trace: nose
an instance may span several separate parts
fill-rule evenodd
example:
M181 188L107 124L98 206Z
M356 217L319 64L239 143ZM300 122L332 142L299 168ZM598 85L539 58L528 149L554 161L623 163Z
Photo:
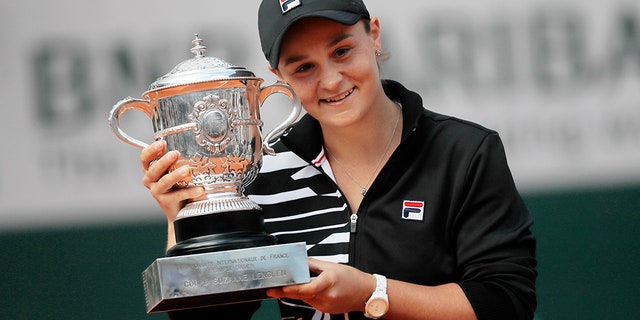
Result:
M322 69L320 80L320 86L325 89L333 89L338 88L341 81L342 81L343 77L342 71L336 66L333 64L329 63L324 65Z

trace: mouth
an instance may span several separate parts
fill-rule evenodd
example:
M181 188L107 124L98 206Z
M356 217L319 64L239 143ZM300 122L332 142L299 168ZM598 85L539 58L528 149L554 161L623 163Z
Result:
M323 102L330 103L334 103L339 102L345 99L351 95L354 91L356 89L352 88L350 90L340 95L325 99L320 100Z

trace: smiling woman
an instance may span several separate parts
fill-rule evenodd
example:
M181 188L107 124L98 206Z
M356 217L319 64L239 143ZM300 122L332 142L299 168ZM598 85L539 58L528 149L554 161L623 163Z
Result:
M537 280L537 319L640 319L640 309L635 301L640 284L638 240L640 201L640 107L639 10L634 1L543 1L459 0L453 1L365 0L370 13L378 15L383 33L383 51L393 51L393 59L384 66L384 76L400 80L404 86L423 95L425 106L473 120L500 131L514 177L535 220L540 276ZM0 288L9 292L0 303L3 315L17 319L164 319L164 314L145 315L143 288L139 273L164 250L167 222L141 182L137 151L116 140L105 123L105 114L118 98L145 90L148 84L188 54L185 39L199 31L209 42L210 55L229 59L272 78L260 48L254 10L246 1L176 1L160 6L154 1L113 0L100 2L97 16L95 2L25 0L2 6L0 32L4 48L0 91L9 115L0 128L3 149L0 159L0 250L3 254ZM312 221L339 211L342 224L350 224L346 202L330 203L342 193L321 187L327 177L291 151L266 160L261 176L281 171L288 189L279 184L264 184L275 189L254 199L271 199L282 205L268 209L301 214L267 219L269 228L276 229L281 242L303 232L312 254L351 242L357 251L326 252L321 258L360 266L379 249L362 254L360 240L369 220L363 210L377 198L397 192L407 196L391 213L421 225L436 211L436 203L379 186L406 180L406 176L381 173L366 197L353 239L348 231L331 233L310 228ZM320 135L306 135L297 128L288 135L303 135L302 144L317 146ZM414 254L427 251L428 241L400 261L412 261ZM263 108L263 119L267 128L275 106ZM318 203L305 209L299 200L313 195ZM392 236L409 244L413 235L402 231ZM151 132L141 117L138 128L140 133ZM431 194L429 198L453 198L449 193ZM375 235L387 242L390 228ZM290 111L283 96L281 118ZM279 311L271 309L269 319L280 319ZM314 176L320 177L317 185L305 184ZM389 268L406 266L388 259ZM303 4L288 11L293 13L308 2L289 0ZM135 28L121 21L139 21ZM379 267L362 271L382 272ZM78 103L88 97L90 105ZM171 17L170 24L158 17ZM418 155L417 149L403 152ZM274 196L280 190L294 190ZM431 259L445 262L440 255Z
M277 69L271 69L280 78L294 87L304 108L314 119L318 120L322 128L324 145L328 160L335 163L334 174L353 211L357 211L362 199L374 177L378 174L382 164L388 160L390 153L400 142L400 135L395 134L403 129L400 122L401 110L385 94L380 81L370 81L379 78L377 59L381 44L379 20L374 17L370 19L362 19L352 25L346 25L324 18L307 18L296 22L283 38L281 54Z
M383 45L380 18L370 15L362 0L305 0L293 1L263 0L259 8L258 25L263 51L273 73L293 88L307 113L300 121L290 127L274 146L276 156L264 158L264 166L254 182L247 187L246 194L262 207L267 232L278 237L280 243L306 242L310 271L318 275L309 283L270 289L267 294L280 300L282 318L303 319L357 319L385 317L399 319L472 319L532 319L536 304L536 278L535 239L530 229L533 221L516 188L508 166L501 140L496 132L473 123L426 110L420 96L394 81L380 79L379 65ZM182 170L166 171L176 162L174 153L165 153L165 144L158 142L143 150L141 156L145 185L164 210L169 222L169 239L174 236L172 226L182 202L202 192L197 187L178 190L170 187L182 179ZM196 311L203 317L233 310L214 308L170 313L173 319L189 318ZM250 311L256 304L236 307Z
M378 154L382 153L376 141L387 141L394 124L384 119L395 119L399 112L394 103L384 93L381 82L369 80L379 78L376 53L381 47L380 28L378 19L374 17L348 26L327 19L317 18L309 18L296 22L283 39L278 69L272 69L281 79L293 86L305 110L321 123L326 129L324 133L335 136L359 138L364 135L371 135L369 126L382 126L379 131L373 132L374 136L368 136L373 143L362 149ZM334 137L324 136L329 149L333 151L332 145L336 144ZM336 155L341 151L335 150Z

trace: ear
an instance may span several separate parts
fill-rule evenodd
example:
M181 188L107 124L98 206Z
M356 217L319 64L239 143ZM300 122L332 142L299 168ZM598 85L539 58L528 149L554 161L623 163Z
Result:
M275 75L281 80L282 80L282 78L277 69L274 69L269 63L268 67L269 71L273 73Z
M374 50L375 49L381 49L382 47L381 30L380 26L380 22L378 18L374 16L370 19L369 23L370 27L370 35L373 41Z

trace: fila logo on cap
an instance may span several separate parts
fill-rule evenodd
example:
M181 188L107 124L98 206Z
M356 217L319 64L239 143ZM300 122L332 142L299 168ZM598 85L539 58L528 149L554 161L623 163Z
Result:
M284 14L293 9L301 5L301 4L300 0L279 0L280 6L283 14Z
M403 203L402 220L424 221L424 201L414 201L404 200Z

